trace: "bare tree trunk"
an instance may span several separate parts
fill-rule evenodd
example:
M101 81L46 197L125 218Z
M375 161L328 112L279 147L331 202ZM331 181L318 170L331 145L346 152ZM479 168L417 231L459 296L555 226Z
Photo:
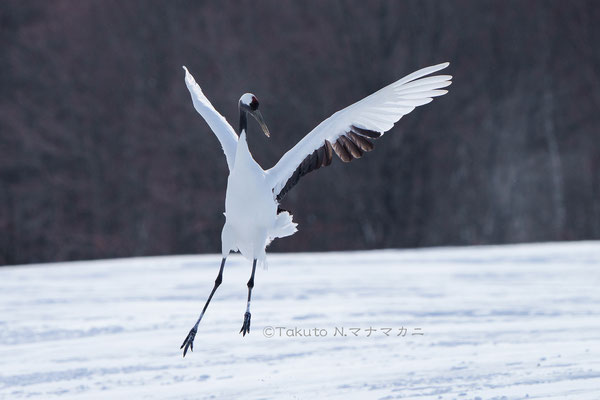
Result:
M554 239L557 240L564 238L565 215L564 188L564 182L561 157L557 142L555 129L554 116L554 101L551 82L547 82L545 92L543 96L543 115L544 125L543 129L547 147L550 165L550 178L552 182L552 201L554 213L554 219L553 223L554 227Z

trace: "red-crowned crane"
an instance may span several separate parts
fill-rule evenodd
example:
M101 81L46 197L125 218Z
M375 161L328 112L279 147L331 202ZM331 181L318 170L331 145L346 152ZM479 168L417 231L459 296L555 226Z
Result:
M318 125L280 159L271 169L263 170L250 153L247 142L247 116L251 115L257 120L265 134L271 136L261 114L257 97L250 93L243 94L239 101L239 137L223 116L216 111L188 70L184 67L186 84L197 112L202 116L219 139L226 157L229 170L225 204L226 221L222 230L222 262L213 288L197 321L182 344L184 357L189 347L193 352L193 342L200 322L216 290L222 282L223 271L227 256L233 251L238 251L252 262L252 272L247 284L248 290L247 305L241 332L244 336L250 329L250 304L257 262L264 263L266 258L266 248L273 239L293 235L297 229L290 213L279 208L279 202L299 180L305 174L331 164L334 152L344 163L359 158L373 149L373 141L392 128L399 119L419 106L429 103L433 98L448 93L443 88L451 84L451 75L426 76L445 68L450 64L443 63L418 70L336 113Z

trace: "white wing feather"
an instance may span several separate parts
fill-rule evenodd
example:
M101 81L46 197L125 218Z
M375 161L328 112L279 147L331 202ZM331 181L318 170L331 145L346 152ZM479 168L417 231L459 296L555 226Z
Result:
M201 89L184 65L185 74L185 83L191 95L195 109L204 119L220 141L222 147L226 157L229 170L232 170L235 160L238 137L231 126L222 115L218 113L210 102L203 93Z
M414 110L414 108L431 102L433 98L447 93L447 90L439 90L450 85L452 77L448 75L441 75L421 78L447 67L450 63L444 63L419 70L389 85L361 100L337 112L316 127L282 157L276 165L267 171L267 178L276 196L304 159L322 146L326 139L332 143L351 129L352 125L360 128L378 132L382 134L391 129L400 118Z

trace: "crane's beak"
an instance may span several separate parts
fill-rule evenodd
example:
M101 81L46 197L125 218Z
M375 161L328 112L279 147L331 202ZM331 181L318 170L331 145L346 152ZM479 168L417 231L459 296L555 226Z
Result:
M251 112L251 114L257 121L261 127L263 131L267 137L270 137L270 133L268 128L264 120L260 111L261 110L256 110Z

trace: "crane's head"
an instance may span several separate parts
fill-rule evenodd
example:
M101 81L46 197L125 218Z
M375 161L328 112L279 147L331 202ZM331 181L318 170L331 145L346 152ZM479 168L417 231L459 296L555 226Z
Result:
M240 116L242 117L243 115L248 114L252 115L257 121L261 127L266 136L270 138L270 133L263 118L261 112L258 110L259 104L257 97L250 93L246 93L242 95L239 101Z

